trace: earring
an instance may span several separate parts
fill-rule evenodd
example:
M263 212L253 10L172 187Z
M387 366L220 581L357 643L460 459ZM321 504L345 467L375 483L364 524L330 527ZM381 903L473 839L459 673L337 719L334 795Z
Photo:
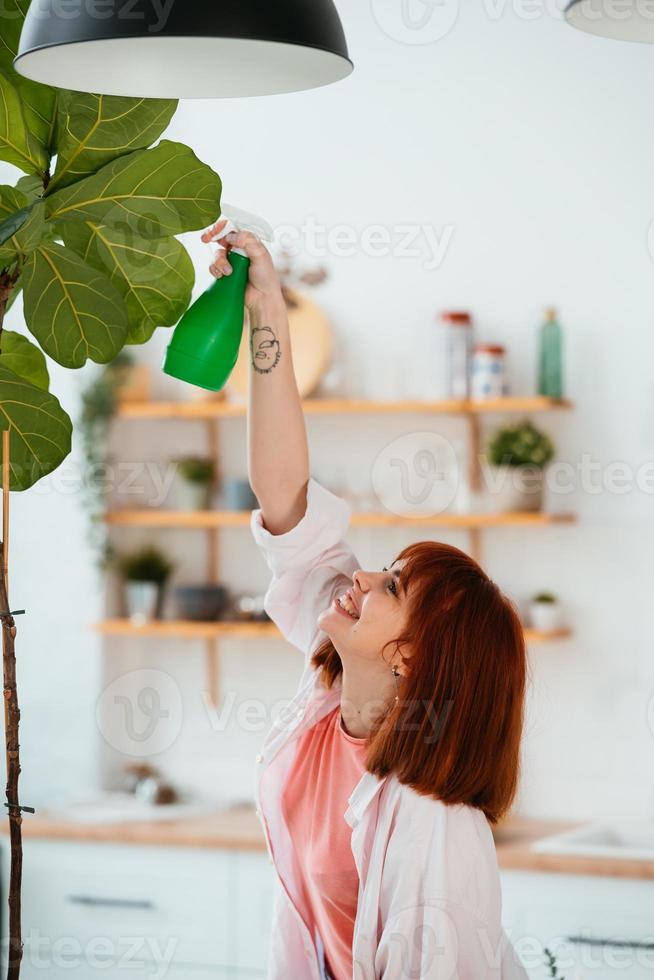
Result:
M397 666L393 665L391 669L394 677L396 690L396 694L394 700L396 704L399 700L399 694L398 687L397 678L399 674L399 670Z

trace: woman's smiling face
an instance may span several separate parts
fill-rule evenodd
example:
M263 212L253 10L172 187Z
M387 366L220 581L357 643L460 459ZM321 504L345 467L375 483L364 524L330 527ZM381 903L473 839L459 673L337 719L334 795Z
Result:
M341 658L351 656L377 662L382 656L389 664L394 652L393 641L405 630L407 620L409 601L401 576L402 562L397 560L390 567L379 572L355 571L351 586L338 593L334 601L318 618L318 626L328 635Z

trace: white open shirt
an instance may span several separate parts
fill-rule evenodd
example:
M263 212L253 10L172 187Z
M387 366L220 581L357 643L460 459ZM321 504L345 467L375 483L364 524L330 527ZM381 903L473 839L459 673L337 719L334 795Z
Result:
M344 818L352 828L351 846L360 882L353 941L353 980L527 980L501 924L501 893L494 842L488 821L482 811L466 805L448 805L414 791L390 775L382 779L366 771L352 793ZM294 846L282 814L281 795L297 750L297 737L340 704L341 678L328 690L308 663L311 654L326 635L317 628L317 617L349 583L359 564L344 538L351 512L347 503L310 478L306 513L294 529L276 536L263 527L261 510L252 511L251 530L273 575L265 599L265 609L287 640L305 654L304 669L296 696L268 734L256 762L255 795L269 854L277 872L268 975L269 980L326 980L321 936L312 936L304 922Z

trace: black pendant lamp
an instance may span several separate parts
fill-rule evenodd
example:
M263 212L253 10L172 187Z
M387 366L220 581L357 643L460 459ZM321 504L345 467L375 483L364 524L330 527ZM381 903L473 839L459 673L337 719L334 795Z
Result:
M26 17L14 66L17 72L36 81L63 88L109 95L157 98L222 98L276 94L323 86L342 79L352 71L343 29L332 0L109 0L33 0Z
M571 0L565 11L565 18L572 26L591 34L617 40L636 41L654 43L654 6L650 0Z

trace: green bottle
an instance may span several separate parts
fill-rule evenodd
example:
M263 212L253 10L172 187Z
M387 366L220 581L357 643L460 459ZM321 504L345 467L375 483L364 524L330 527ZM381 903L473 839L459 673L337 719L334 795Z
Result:
M166 351L162 367L165 374L215 392L221 390L230 376L238 357L243 329L245 309L245 294L248 278L249 260L243 250L232 248L227 257L233 272L216 280L189 308L178 323ZM211 240L216 241L233 231L248 230L267 240L272 239L272 230L263 220L239 209L223 206L221 217L228 217L226 227Z
M538 394L554 398L563 398L562 330L557 318L557 311L553 308L547 308L546 313L546 320L540 328L538 362Z

